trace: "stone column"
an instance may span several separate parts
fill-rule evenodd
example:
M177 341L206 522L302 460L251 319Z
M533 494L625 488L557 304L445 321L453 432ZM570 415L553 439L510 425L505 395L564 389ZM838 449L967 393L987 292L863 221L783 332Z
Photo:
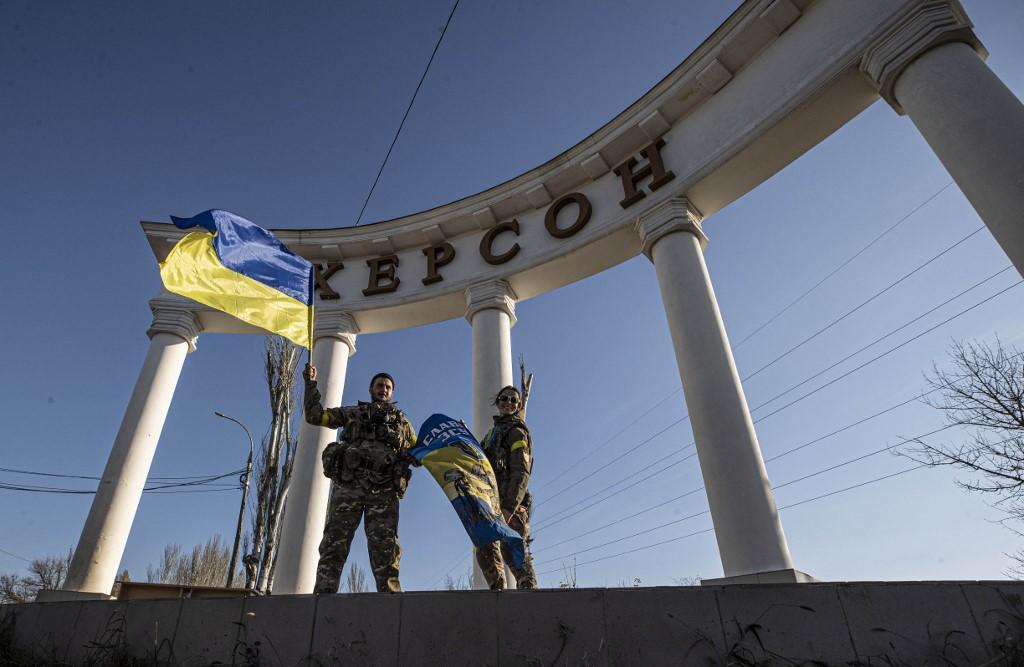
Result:
M106 596L110 594L149 472L156 448L187 353L193 351L201 326L189 304L167 299L155 299L149 302L154 319L147 333L152 341L124 415L73 557L63 590Z
M515 308L516 294L505 280L495 280L470 286L465 292L467 307L465 316L472 328L472 431L478 440L482 439L492 425L495 412L493 399L501 388L514 383L513 378L510 329L516 323ZM484 589L488 587L473 557L473 588ZM510 588L514 587L514 579L506 567Z
M643 250L655 267L687 404L725 576L733 581L798 581L801 574L794 571L753 425L703 255L706 240L695 211L684 197L665 200L641 216L637 223Z
M1024 106L981 59L987 55L958 4L932 0L913 7L903 19L866 51L860 66L882 96L898 113L908 115L1017 269L1024 276Z
M321 457L326 446L338 437L334 430L306 423L300 407L301 422L288 498L284 514L272 592L276 594L306 594L313 593L319 556L318 548L323 534L331 482L324 476ZM341 406L348 359L355 351L355 343L358 326L348 313L321 308L316 310L312 359L318 373L318 385L324 407Z

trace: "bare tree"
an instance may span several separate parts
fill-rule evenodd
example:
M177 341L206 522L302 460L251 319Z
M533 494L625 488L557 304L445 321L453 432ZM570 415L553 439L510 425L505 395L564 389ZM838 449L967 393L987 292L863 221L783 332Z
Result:
M1006 515L1000 523L1024 536L1013 524L1024 521L1024 356L1016 348L1006 349L997 338L994 343L974 342L956 342L950 348L948 354L951 364L947 370L936 367L926 378L931 388L923 400L943 413L949 426L962 428L965 439L950 443L930 444L919 439L899 453L930 466L952 466L967 473L967 477L956 480L957 485L968 491L984 494L994 499L992 505ZM1024 549L1012 556L1016 563L1011 573L1024 576Z
M366 592L368 589L366 572L354 561L350 566L348 573L343 584L343 591L350 593L359 593Z
M230 555L229 545L221 543L221 536L217 533L204 544L196 544L190 553L185 553L180 544L168 544L165 548L161 559L157 565L147 567L147 581L153 583L166 583L190 586L222 586Z
M40 590L59 590L66 578L74 551L70 550L66 556L50 556L32 560L28 567L29 576L20 576L16 574L0 574L0 603L9 603L28 602L35 599Z
M533 374L526 371L524 355L520 354L519 360L520 378L520 390L522 401L521 410L524 420L534 378Z
M571 589L577 588L577 566L575 556L571 565L564 562L562 563L563 575L562 580L559 585L560 588Z
M444 576L443 584L443 589L451 591L456 590L468 590L472 589L472 585L474 569L472 564L470 564L466 573L462 576L456 578L449 573Z
M286 501L297 439L293 429L292 417L296 403L296 372L303 349L278 336L266 336L263 361L271 409L271 424L261 444L256 463L256 506L252 517L251 532L252 551L243 559L251 570L253 564L256 569L252 586L258 591L267 592L272 585L273 573L280 533L280 521Z
M5 573L0 575L0 604L29 602L34 599L35 595L28 587L28 578L20 576L16 574Z
M673 582L678 586L700 586L703 578L699 575L677 577L673 578Z

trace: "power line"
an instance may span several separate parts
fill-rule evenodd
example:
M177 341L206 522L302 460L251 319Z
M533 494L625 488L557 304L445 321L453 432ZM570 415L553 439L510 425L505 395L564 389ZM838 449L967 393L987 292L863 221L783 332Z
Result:
M922 464L917 466L866 481L841 489L836 490L778 508L779 510L788 509L836 495L918 470L927 466ZM587 561L574 563L575 568L649 549L686 539L698 535L714 531L713 526L705 529L697 531L681 536L665 540ZM554 569L538 573L539 576L558 572L562 569Z
M432 586L436 588L439 583L453 571L460 566L469 558L472 553L472 543L470 546L470 552L464 554L454 562L451 566L446 569L442 575L434 579Z
M546 503L568 491L599 472L607 468L659 436L688 419L689 415L687 414L671 423L631 448L621 453L617 456L576 481L555 494L545 499ZM538 507L544 503L537 503Z
M899 327L888 332L823 369L761 403L751 410L756 410L767 405L816 378L898 332L913 324L987 282L992 280L1012 268L1011 264L953 296L908 321Z
M970 311L999 296L1021 284L1024 280L1020 280L1005 288L960 311L952 316L925 330L891 348L854 368L840 375L826 383L795 399L775 410L754 420L755 424L760 422L792 406L806 398L839 381L894 352L914 341ZM886 409L879 413L863 420L857 423L862 423L868 419L875 417L907 404L918 398L913 399L909 399L901 403ZM615 495L639 483L638 482L613 493L606 497L599 500L595 504L602 502ZM556 523L563 520L568 517L564 517L555 521L550 521L546 524L543 524L537 528ZM752 411L759 409L776 398L776 397L756 407ZM556 515L578 506L581 502L568 508L564 509L557 513ZM773 460L791 452L797 450L795 449L777 456L767 460ZM679 451L684 451L695 443L692 442ZM655 474L641 480L641 482L660 473L653 473ZM603 490L606 490L621 482L617 482ZM806 443L797 449L801 448L813 443ZM669 457L664 457L656 462L664 460ZM588 499L593 497L598 494L592 494ZM931 391L921 395L922 397Z
M916 335L906 340L839 376L784 405L772 412L755 419L753 423L758 423L780 412L831 385L847 377L869 365L900 349L910 343L974 309L995 298L1024 282L1023 279L998 292L960 311L952 316ZM588 500L622 482L622 479L589 496L582 501L576 503L555 513L553 516L557 516L574 508L582 504ZM619 490L595 502L594 504L600 503L634 486L643 481L663 472L663 470L642 479L635 483ZM622 455L586 476L577 481L582 481L596 473L627 454L633 451L650 440L650 437ZM544 527L558 523L569 517L563 517L553 521L549 520L538 525L538 530ZM872 418L913 401L914 399L909 399L869 418ZM778 396L762 404L753 408L752 412L775 400ZM659 462L666 460L668 457L662 457L646 467L648 469ZM671 456L686 450L695 443L692 442ZM905 327L904 325L883 337L883 338ZM663 433L667 428L652 436L652 438ZM866 417L861 423L867 420Z
M828 324L772 360L742 379L743 383L761 372L787 356L811 340L815 338L857 311L892 289L907 279L944 255L957 247L973 236L981 231L984 227L979 228L961 238L937 254L933 256L904 275L876 292L866 300L848 310ZM644 444L645 444L672 427L688 418L688 414L682 418L674 422L665 428L651 436L633 448L621 454L615 458L580 478L567 487L564 488L555 494L545 499L545 503L583 482L613 464ZM885 338L901 330L914 322L962 295L989 280L1007 269L1003 269L996 274L986 279L962 292L948 301L930 310L873 342L866 347L873 345ZM762 404L752 409L752 411L758 409L782 396L823 373L849 358L847 357L805 380L799 384L792 387ZM658 405L663 403L680 390L677 390L661 400ZM571 467L559 474L559 478L572 469ZM626 428L637 422L641 418L638 418L626 426ZM883 232L876 240L888 232ZM867 348L863 348L854 354L856 354ZM645 415L655 408L650 408ZM797 400L802 400L806 395ZM841 379L844 375L836 379ZM933 199L938 193L931 198Z
M595 454L603 449L610 444L619 436L632 426L640 421L675 395L682 391L681 386L668 394L654 405L628 423L621 429L591 450L591 455ZM543 484L538 486L537 491L549 487L552 483L574 469L574 466L569 466Z
M360 223L369 201L374 191L407 119L416 98L445 35L454 14L459 4L459 0L456 0L451 10L424 70L419 80L392 141L370 189L364 201L354 226L358 226Z
M591 499L625 480L620 480L599 491L556 513L543 522L539 522L534 531L536 533L569 519L573 516L566 513L586 503ZM695 452L675 462L663 467L657 471L621 488L591 504L591 506L595 506L640 484L666 472L696 456ZM664 462L668 457L664 457L656 460L630 476L634 476ZM681 454L694 445L692 443L669 456Z
M7 472L7 473L58 478L94 480L101 480L102 478L98 476L77 475L52 473L19 469L5 468L0 467L0 472ZM149 477L147 481L168 481L205 479L211 476L206 475L170 477ZM240 470L231 474L239 474L244 471Z
M912 438L903 439L899 442L824 468L811 473L771 487L774 491L841 468L891 450L902 445L919 440L952 428L956 424L949 424ZM538 550L542 552L562 544L573 541L608 528L612 526L703 490L703 485L677 497L609 523L591 529L573 537L567 538ZM540 562L542 564L558 561L570 556L574 556L622 541L684 522L690 519L709 514L710 510L703 511L693 514L607 542L560 557Z
M875 237L871 241L788 304L747 335L733 347L737 349L791 308L802 300L834 275L844 268L880 240L941 194L952 185L954 181L950 181L927 199L901 218L895 223Z
M243 470L236 470L219 475L210 476L196 480L185 482L163 484L144 488L143 493L175 493L198 492L194 489L185 489L181 487L209 486L220 488L202 489L203 492L234 490L241 488L236 484L213 484L218 480L239 475ZM5 482L0 482L0 490L43 493L49 493L73 495L94 495L96 490L71 489L58 487L21 484L13 484Z
M30 563L32 562L31 560L18 555L4 549L0 548L0 553L3 553L9 556L22 561Z
M780 412L842 379L858 371L880 359L916 340L974 309L998 297L1021 284L1024 280L1019 280L1011 285L962 310L950 317L908 339L871 359L848 371L773 411L754 420L755 424Z
M957 247L984 229L983 225L971 232L927 260L871 296L866 300L857 305L773 359L741 379L745 382L751 379L801 347L873 301Z

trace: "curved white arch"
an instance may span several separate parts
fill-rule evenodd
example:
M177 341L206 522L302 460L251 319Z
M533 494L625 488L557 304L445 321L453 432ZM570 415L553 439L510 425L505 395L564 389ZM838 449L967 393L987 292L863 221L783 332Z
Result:
M341 298L317 301L318 308L351 312L361 333L387 331L463 316L466 305L464 292L470 285L494 279L506 279L519 301L539 295L601 271L637 255L642 250L634 225L639 216L666 198L684 194L705 218L747 192L834 131L878 98L878 92L857 69L866 44L906 12L907 3L873 0L852 3L805 0L752 0L744 3L718 30L648 93L591 136L539 167L478 194L405 217L355 228L274 231L292 250L321 265L344 264L327 282ZM554 202L573 192L586 198L593 212L582 230L567 238L554 238L545 228L545 217ZM641 153L659 139L665 141L658 154L672 178L653 191L650 176L636 184L643 197L624 207L625 184L615 168L635 162L634 172L650 162ZM517 243L521 249L508 261L494 266L481 257L480 241L495 225L517 220L520 233L502 232L494 239L493 252L500 255ZM387 261L378 265L384 274L393 269L400 282L395 291L363 295L371 281L368 261L389 256L397 258L397 268ZM143 228L159 261L182 233L170 224L143 222ZM441 279L424 285L428 270L425 248L450 243L455 258L437 270ZM199 315L206 332L243 332L252 330L228 317L202 310ZM561 229L573 225L579 207L574 203L563 208L557 222Z

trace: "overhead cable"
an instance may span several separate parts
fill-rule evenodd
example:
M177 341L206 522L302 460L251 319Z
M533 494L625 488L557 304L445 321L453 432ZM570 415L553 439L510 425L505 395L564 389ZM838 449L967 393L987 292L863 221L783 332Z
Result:
M778 508L779 510L788 509L820 500L872 484L896 477L911 472L918 470L927 466L923 464L876 478L847 487L839 489ZM573 567L579 567L646 550L699 535L713 532L713 526L681 536L676 537L587 561L574 563ZM560 568L537 573L538 576L560 572L564 569Z
M456 0L443 27L425 68L419 80L385 156L382 162L371 187L364 201L354 226L358 226L362 219L363 215L402 130L416 98L439 48L460 1Z
M824 326L757 369L742 378L743 383L751 379L812 340L909 278L983 230L985 226L981 226L952 244L874 294L853 308L847 311Z
M952 428L956 424L949 424L912 438L902 439L896 443L855 457L771 487L773 491L810 479L894 449L903 445L923 439ZM710 509L664 523L593 547L570 553L568 555L540 562L539 565L577 555L644 534L662 529L710 513ZM540 553L559 545L590 535L674 501L701 491L706 487L701 486L671 500L663 502L651 507L618 520L591 529L573 537L567 538L539 549L536 553Z
M741 380L745 382L796 350L800 347L876 299L981 231L981 227L961 238L934 256L873 294L866 300L848 310L828 324L755 371ZM946 301L881 337L849 356L844 358L761 404L751 409L751 413L777 399L827 371L858 353L915 322L975 288L994 278L1008 269L1007 267L954 296ZM568 486L563 488L555 494L544 499L545 503L576 486L620 460L636 449L646 444L672 427L689 418L688 414L675 421L626 452L621 454L604 464L584 475ZM796 400L797 403L818 390L816 390ZM659 405L673 395L671 394L660 401ZM946 322L951 320L967 311L963 311ZM842 374L837 380L847 376ZM792 403L782 408L789 407ZM564 475L565 471L559 475Z
M801 301L829 279L848 265L896 228L937 197L952 185L954 181L950 181L932 195L901 218L895 223L873 238L870 242L855 253L776 313L748 334L733 347L737 349L791 308Z
M841 380L855 373L873 363L883 358L925 335L980 306L1003 294L1024 282L1023 279L961 310L950 317L881 353L861 364L851 369L769 413L759 417L753 420L755 424L769 418ZM606 490L619 484L623 480L619 480L611 485L594 494L589 495L585 499L559 511L555 512L553 516L557 516L573 509ZM857 423L862 423L869 419L907 404L917 399L918 397L906 400L879 413L863 420ZM680 452L685 451L695 444L692 440L688 445L667 457L663 457L648 465L645 469L648 469L655 464L664 460ZM564 517L553 520L549 519L544 522L539 523L537 529L560 522L569 517ZM610 498L635 485L635 483L594 502L596 504L602 502ZM753 408L753 412L776 399L776 397L764 403ZM628 453L633 451L650 440L651 438L630 449ZM586 477L588 477L606 467L606 464ZM643 479L648 479L664 471L659 471ZM657 433L652 438L664 432L668 427ZM815 377L821 374L820 372L811 377ZM905 328L905 324L897 329ZM844 430L850 427L845 427L839 430ZM668 426L674 426L676 422ZM991 278L981 281L985 282ZM609 463L614 463L616 459ZM1003 272L1002 270L995 275ZM888 334L882 338L888 337Z

